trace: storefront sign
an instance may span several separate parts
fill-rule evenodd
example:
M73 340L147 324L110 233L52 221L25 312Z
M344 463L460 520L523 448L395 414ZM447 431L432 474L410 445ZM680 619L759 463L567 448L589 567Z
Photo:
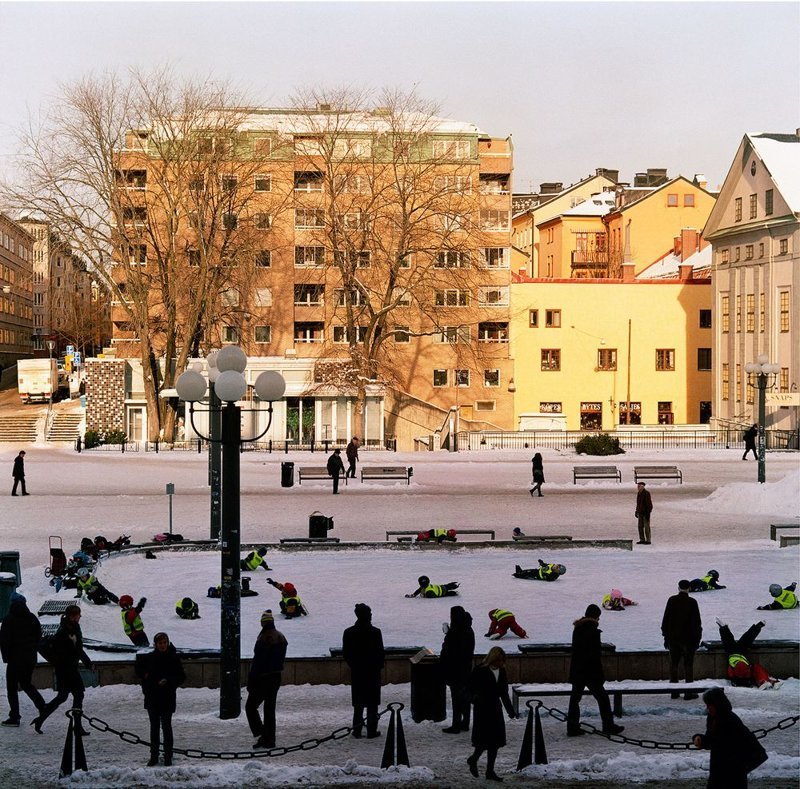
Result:
M765 399L766 405L777 407L783 407L800 406L800 392L795 393L767 393Z

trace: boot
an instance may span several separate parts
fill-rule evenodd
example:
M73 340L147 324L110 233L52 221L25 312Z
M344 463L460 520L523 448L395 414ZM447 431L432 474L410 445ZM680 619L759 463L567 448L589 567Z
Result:
M159 761L157 752L154 756L152 753L148 762L147 761L147 766L149 767L153 767L158 765Z

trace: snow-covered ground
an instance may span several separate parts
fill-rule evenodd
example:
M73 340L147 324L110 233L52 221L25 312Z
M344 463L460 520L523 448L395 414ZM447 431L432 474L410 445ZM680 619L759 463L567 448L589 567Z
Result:
M615 585L640 605L602 618L603 638L621 649L660 649L660 614L679 577L699 577L713 566L729 589L698 595L707 638L717 638L714 617L726 619L736 633L762 617L768 622L764 637L798 639L800 612L756 612L755 606L769 601L768 586L798 579L798 548L781 549L767 538L770 522L799 522L800 456L786 452L767 456L767 485L755 483L756 465L734 450L632 451L612 459L622 469L624 483L572 482L571 466L593 460L546 449L544 499L528 496L531 452L489 451L454 455L362 453L362 462L414 465L412 484L351 482L336 499L325 482L280 488L280 455L242 454L242 540L254 543L307 534L308 517L315 509L335 518L333 535L345 540L382 541L385 529L492 528L507 538L515 525L532 534L570 534L577 538L636 538L634 464L678 464L684 472L684 484L653 481L653 546L634 546L634 552L607 549L394 551L369 548L344 552L270 551L271 577L296 584L311 613L307 618L279 622L293 656L321 655L341 643L341 630L353 622L353 602L369 602L387 645L423 645L438 649L451 602L461 603L473 614L479 651L485 651L489 608L511 607L533 641L569 641L572 620ZM73 594L65 589L56 597L42 573L48 562L48 535L60 535L69 554L84 536L129 534L140 543L168 527L167 481L175 483L174 530L191 539L209 537L206 456L189 453L135 454L83 454L43 447L25 448L29 497L7 502L0 513L0 550L20 550L24 593L34 611L41 600ZM440 734L438 723L414 724L405 716L412 770L379 773L382 741L341 740L279 759L238 763L178 760L172 769L132 768L146 761L146 751L97 732L88 741L89 776L71 781L96 786L362 785L390 781L423 787L472 783L464 765L469 741ZM166 630L178 646L219 646L218 602L205 598L206 588L219 582L219 559L214 553L183 552L148 561L138 554L104 561L98 575L113 592L149 597L143 617L148 633ZM542 779L565 786L582 781L701 783L708 754L636 750L592 737L566 741L561 723L544 719L550 763L507 778L517 786ZM279 698L279 744L289 744L345 726L350 716L348 687L284 687ZM57 770L65 723L57 714L39 738L27 727L0 730L3 786L48 786ZM180 690L175 744L219 750L247 750L251 742L245 720L219 721L217 690ZM631 696L624 724L635 737L682 742L704 726L702 705ZM773 693L733 689L734 706L752 727L766 727L798 711L800 683L792 680ZM86 712L145 736L148 727L137 688L118 686L87 691ZM797 778L799 767L797 727L765 739L771 759L756 772L772 787ZM258 595L242 602L242 650L250 655L261 611L278 603L261 570L251 576ZM82 603L84 636L116 642L123 641L117 609ZM554 585L512 579L513 565L534 566L538 558L565 563L569 572ZM460 598L447 600L405 599L423 572L435 582L461 581ZM509 746L501 752L499 766L505 771L515 766L524 722L509 723ZM200 601L202 620L184 623L174 615L175 600L186 594ZM322 463L322 454L294 453L287 458L297 465ZM407 685L384 690L384 701L409 701ZM18 446L0 446L0 466L10 467ZM597 713L591 700L583 705L589 721ZM23 719L31 717L30 702L23 698ZM513 651L519 641L506 638Z

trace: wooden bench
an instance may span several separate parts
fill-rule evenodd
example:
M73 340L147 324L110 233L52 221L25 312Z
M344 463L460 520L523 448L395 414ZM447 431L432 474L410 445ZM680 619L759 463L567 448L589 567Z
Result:
M329 543L339 543L340 539L333 537L292 537L288 538L280 538L280 544L306 544Z
M613 697L613 715L618 716L623 716L622 695L660 695L676 693L684 694L688 692L700 695L714 686L708 682L676 683L670 683L666 681L622 681L618 682L606 682L605 688L609 695ZM564 683L552 683L550 684L533 684L515 685L512 689L512 702L515 712L519 715L520 699L531 697L553 697L557 696L568 697L571 693L571 685Z
M634 466L634 478L637 483L641 479L678 479L682 485L682 471L676 466Z
M791 546L800 545L800 535L780 535L780 547L783 548Z
M800 523L784 523L782 524L770 524L770 540L775 541L777 540L777 531L785 529L800 529Z
M518 535L511 538L517 542L545 542L568 541L572 541L572 536L562 535Z
M419 531L407 530L386 530L386 541L390 540L392 536L397 536L398 542L402 542L406 541L411 542L419 533ZM495 531L490 529L458 529L456 532L457 537L463 534L473 534L488 535L490 540L495 541ZM421 544L437 544L436 539L432 537L428 542L420 543ZM452 542L447 540L444 542Z
M573 467L573 483L576 484L578 479L617 479L621 484L622 478L621 471L615 466L585 465L587 466L577 466Z
M366 480L405 480L409 485L411 476L413 476L413 468L400 466L362 466L360 473L360 478L362 482Z
M303 480L332 480L325 466L310 466L308 467L298 467L298 484L302 484ZM344 474L340 474L339 478L340 482L344 480L345 486L347 483L347 478Z

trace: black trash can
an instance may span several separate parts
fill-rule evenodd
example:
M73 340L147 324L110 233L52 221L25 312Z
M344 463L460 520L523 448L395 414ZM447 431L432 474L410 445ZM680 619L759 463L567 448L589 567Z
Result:
M442 721L446 719L446 689L438 657L432 656L423 658L418 662L411 661L410 674L411 696L411 718L417 723L425 720Z
M294 462L281 462L281 487L292 487L294 483Z
M328 530L333 529L333 518L325 516L316 511L309 516L309 538L328 538Z

